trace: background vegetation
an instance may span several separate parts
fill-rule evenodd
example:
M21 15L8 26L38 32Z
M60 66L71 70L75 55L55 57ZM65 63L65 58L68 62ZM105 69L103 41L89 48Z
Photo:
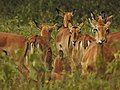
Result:
M92 11L96 13L94 14L98 14L102 11L105 11L106 15L114 15L113 20L111 27L111 31L118 31L120 27L120 0L0 0L0 31L9 32L13 32L19 34L25 35L26 37L37 34L40 32L35 26L33 22L33 19L37 21L39 23L58 23L58 25L62 25L62 20L64 20L60 17L58 17L58 15L56 11L56 7L61 9L64 11L73 11L75 8L76 10L74 17L74 21L75 23L84 21L85 19L89 17L89 12ZM62 80L53 84L37 84L34 82L28 82L23 76L21 80L20 81L16 78L19 77L19 72L14 64L11 59L3 54L1 54L0 61L0 89L5 90L18 90L16 89L24 90L28 89L29 90L37 90L35 89L44 90L90 90L88 89L95 90L120 90L120 65L119 56L117 62L114 62L110 63L106 72L107 74L108 75L103 78L95 77L94 75L90 75L90 77L86 80L82 79L81 74L78 72L75 73L67 76L66 80ZM39 56L36 52L34 55L30 57L31 62L35 61L36 63L40 61L38 61ZM31 70L31 77L35 80L37 74L36 73L32 68ZM52 50L56 57L56 51L55 47L53 47L55 44L53 39L52 42ZM85 27L83 31L83 32L88 33L89 31L89 27ZM52 34L54 38L57 32L57 30L55 30ZM43 66L41 65L36 65L37 68L41 68ZM118 52L118 56L120 55Z

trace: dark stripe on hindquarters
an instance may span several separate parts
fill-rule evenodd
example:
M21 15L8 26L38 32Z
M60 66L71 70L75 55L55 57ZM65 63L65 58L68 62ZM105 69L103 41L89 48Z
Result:
M69 36L68 45L69 48L70 44L71 36Z

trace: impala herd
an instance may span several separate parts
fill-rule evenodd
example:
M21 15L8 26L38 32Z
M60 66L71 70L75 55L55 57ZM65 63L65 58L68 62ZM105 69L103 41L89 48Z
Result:
M58 14L63 17L63 25L64 26L60 27L55 39L56 46L58 53L58 54L53 61L53 55L51 45L51 34L56 25L38 24L35 20L34 22L37 28L41 30L40 34L32 36L28 38L24 37L24 36L11 33L0 32L0 50L1 52L5 52L8 56L14 57L16 50L22 50L22 52L15 62L15 63L18 67L18 69L21 73L26 75L28 78L29 74L29 67L28 67L30 62L28 58L29 55L34 53L36 49L41 50L42 54L42 62L44 62L45 67L49 69L51 71L50 74L50 80L62 79L61 78L63 74L63 71L70 73L74 73L74 71L79 70L81 70L81 74L83 77L87 77L89 73L93 72L98 74L99 73L105 73L105 71L107 64L116 58L114 54L120 50L120 32L111 32L109 27L110 27L112 17L114 17L112 15L108 17L104 17L101 15L95 16L92 12L91 14L91 18L88 19L93 32L95 36L93 36L86 34L82 34L82 27L86 24L82 22L78 25L73 25L73 12L65 12L61 10L57 9Z

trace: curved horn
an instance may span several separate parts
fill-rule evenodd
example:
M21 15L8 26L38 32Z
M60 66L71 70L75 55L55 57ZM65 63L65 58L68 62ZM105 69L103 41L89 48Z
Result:
M113 17L113 15L110 15L110 16L106 18L106 22L108 21L112 21L111 20Z

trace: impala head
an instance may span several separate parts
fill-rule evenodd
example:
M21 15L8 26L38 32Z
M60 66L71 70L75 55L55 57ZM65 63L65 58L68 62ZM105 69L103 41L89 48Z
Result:
M53 31L57 24L52 25L44 24L38 24L38 23L34 21L36 25L41 31L40 35L46 37L49 41L51 37L51 32Z
M41 36L50 36L51 34L51 33L56 26L58 24L51 25L43 24L45 25L41 25Z
M72 24L70 22L68 26L71 37L71 41L72 45L76 46L75 45L75 44L77 41L80 35L82 26L83 26L83 23L82 23L78 26L72 26Z
M109 27L111 23L110 18L111 20L112 16L110 16L106 19L108 20L105 20L101 17L103 16L98 16L96 20L95 18L92 20L89 19L92 29L93 27L93 31L95 34L95 38L97 43L102 44L106 42L107 40L107 36L109 33Z
M72 23L72 20L74 11L72 12L65 12L57 8L56 9L59 15L63 17L64 19L63 18L64 27L68 27L68 23Z

